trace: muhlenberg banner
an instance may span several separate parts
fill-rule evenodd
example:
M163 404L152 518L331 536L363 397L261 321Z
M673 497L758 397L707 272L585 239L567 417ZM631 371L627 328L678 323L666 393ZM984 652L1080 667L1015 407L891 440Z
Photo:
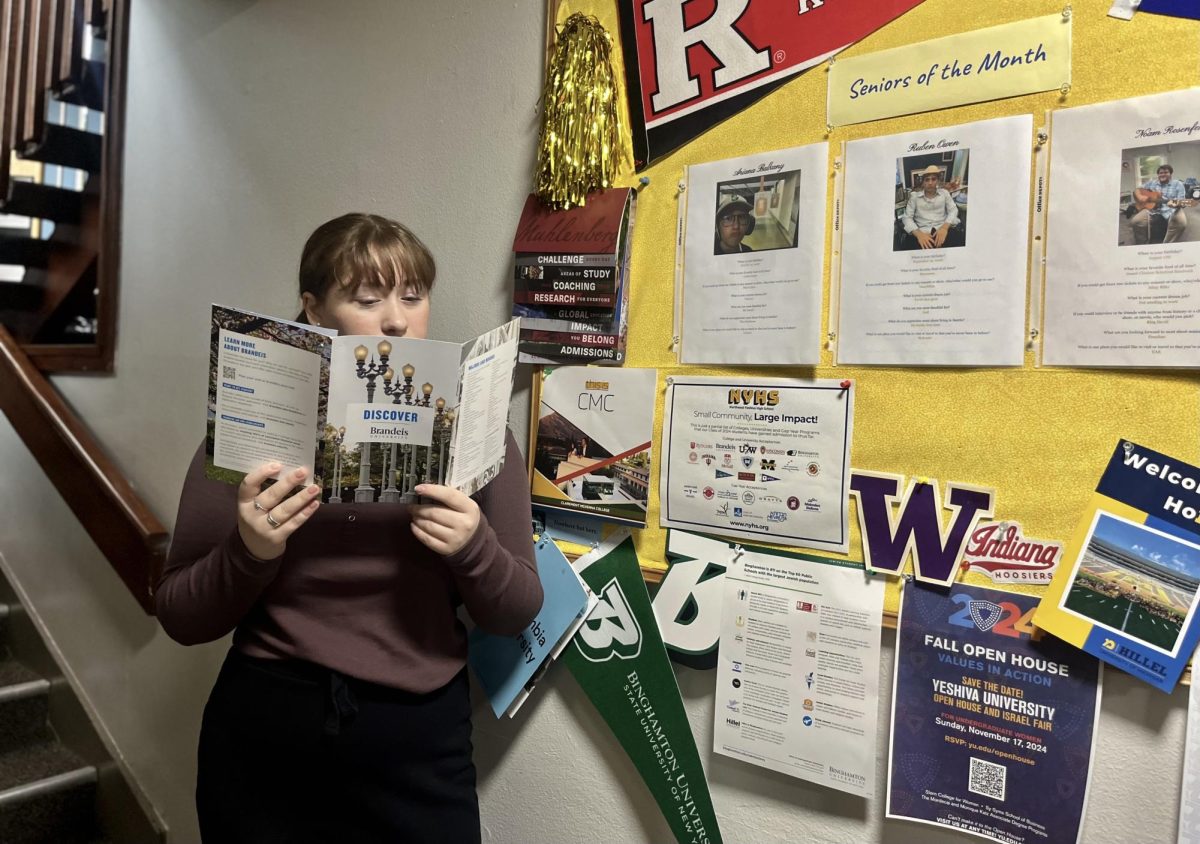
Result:
M639 170L771 92L790 77L821 62L919 4L919 0L665 0L619 0L620 25L633 137L635 166Z

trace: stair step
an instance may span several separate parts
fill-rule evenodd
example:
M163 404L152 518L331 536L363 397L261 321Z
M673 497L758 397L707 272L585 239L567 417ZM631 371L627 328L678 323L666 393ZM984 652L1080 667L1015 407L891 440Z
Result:
M51 241L11 235L0 232L0 264L7 264L42 268L46 267L51 251Z
M104 110L105 64L99 61L82 60L82 69L78 79L69 80L61 85L55 96L64 102L83 106L100 111Z
M51 736L47 725L50 682L15 660L10 659L0 661L0 754L47 741Z
M0 840L8 844L85 844L97 837L95 806L97 770L57 744L45 744L0 755L0 777L13 782L0 790Z
M56 124L46 123L41 142L28 145L20 153L21 158L83 170L94 173L101 170L103 137L100 135Z
M15 181L10 184L10 192L7 202L0 203L0 208L6 213L38 218L50 219L60 223L77 224L81 219L83 208L83 193L29 182Z
M90 771L91 782L96 778L95 767L87 765L75 754L57 742L41 742L11 750L0 755L0 810L17 804L28 798L44 792L69 787L82 777L86 780L84 771Z

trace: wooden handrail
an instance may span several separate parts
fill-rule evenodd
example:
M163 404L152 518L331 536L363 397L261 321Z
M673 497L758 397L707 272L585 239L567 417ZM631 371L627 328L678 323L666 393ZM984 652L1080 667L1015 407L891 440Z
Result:
M168 543L168 533L50 382L36 368L9 332L0 326L0 407L55 487L147 614L154 613L151 589L161 571Z

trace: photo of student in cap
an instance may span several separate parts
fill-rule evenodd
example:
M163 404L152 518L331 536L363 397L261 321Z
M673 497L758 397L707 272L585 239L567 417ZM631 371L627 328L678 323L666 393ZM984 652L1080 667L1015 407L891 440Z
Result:
M753 252L754 250L741 241L754 230L755 224L751 203L741 196L727 194L720 197L716 215L714 255Z
M943 170L936 165L930 165L920 172L921 188L910 193L901 222L906 233L899 248L903 250L930 249L964 246L964 240L958 227L960 222L958 207L949 191L940 186Z

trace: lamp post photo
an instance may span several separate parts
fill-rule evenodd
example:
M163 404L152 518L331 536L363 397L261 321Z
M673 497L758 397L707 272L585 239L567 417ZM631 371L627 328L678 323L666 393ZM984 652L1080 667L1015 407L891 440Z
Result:
M334 464L332 481L333 485L329 503L342 503L341 492L341 450L346 430L344 426L330 432L327 439L334 449Z
M411 465L414 461L413 445L402 445L399 449L401 485L399 490L395 485L397 448L394 442L391 448L392 470L388 483L379 497L380 501L396 501L410 503L417 499L412 493L412 472ZM395 370L390 369L383 374L383 393L392 397L392 404L407 405L421 405L419 401L413 401L413 378L417 373L416 367L406 362L399 372L404 378L404 383L392 383L396 376ZM427 385L431 393L434 387Z
M390 371L387 365L393 347L386 339L377 344L379 359L378 365L373 356L369 365L365 363L370 350L361 344L354 349L357 377L366 381L367 404L373 403L376 378ZM370 442L364 442L360 444L360 462L359 485L355 490L354 501L357 503L375 501L375 490L370 481Z

